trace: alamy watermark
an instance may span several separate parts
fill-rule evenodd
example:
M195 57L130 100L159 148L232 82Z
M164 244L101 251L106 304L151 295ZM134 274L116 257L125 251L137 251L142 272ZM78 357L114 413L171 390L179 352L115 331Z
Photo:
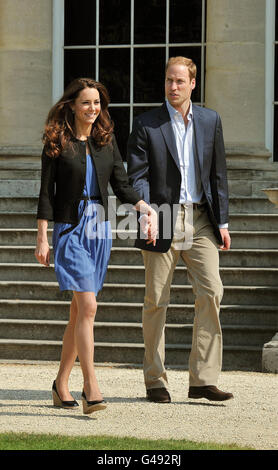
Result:
M118 238L122 240L141 238L139 239L147 239L142 228L143 222L138 222L138 218L143 214L137 212L132 204L125 204L117 205L117 201L115 197L108 197L108 217L111 227L111 231L107 229L107 220L105 220L105 214L104 207L100 204L92 202L87 204L84 213L87 218L87 222L85 232L87 237L91 239L112 237L112 239ZM167 203L160 205L150 204L157 214L159 228L156 239L173 239L174 245L176 249L181 250L189 249L192 245L193 237L193 204L175 204L171 206ZM175 229L172 228L175 223Z

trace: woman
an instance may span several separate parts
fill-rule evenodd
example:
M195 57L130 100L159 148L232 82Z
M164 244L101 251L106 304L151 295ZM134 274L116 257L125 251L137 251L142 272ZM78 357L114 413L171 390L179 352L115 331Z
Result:
M103 284L111 248L112 240L108 218L108 182L121 202L131 204L139 211L148 217L145 232L149 242L155 244L156 230L156 214L139 196L129 184L113 133L113 125L108 112L109 97L106 89L102 84L91 79L81 78L73 81L66 89L63 96L51 109L46 122L43 142L41 186L37 213L38 225L37 243L35 254L38 261L45 266L49 266L49 246L47 238L48 221L54 220L53 242L55 270L60 289L73 291L69 322L64 333L60 367L52 388L54 405L72 409L78 406L68 390L68 379L77 356L80 362L84 382L82 395L83 401L83 411L87 414L107 407L99 388L94 367L94 348L93 323L97 308L96 297ZM89 222L95 219L99 208L104 215L103 220L98 223L97 230L88 235Z

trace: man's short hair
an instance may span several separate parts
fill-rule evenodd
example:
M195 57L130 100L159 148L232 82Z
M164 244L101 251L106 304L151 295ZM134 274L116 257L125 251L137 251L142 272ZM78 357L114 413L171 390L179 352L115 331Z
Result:
M165 71L167 72L168 68L173 65L182 65L187 67L189 72L190 80L195 79L197 74L197 69L196 65L193 61L192 59L181 56L176 56L178 57L171 57L167 62Z

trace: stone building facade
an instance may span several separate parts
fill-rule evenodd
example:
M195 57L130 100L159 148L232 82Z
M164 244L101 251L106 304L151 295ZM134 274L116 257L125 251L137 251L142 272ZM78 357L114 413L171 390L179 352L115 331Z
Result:
M162 12L161 22L170 15L170 23L165 42L168 54L190 53L192 49L168 47L167 40L171 45L171 14L175 21L175 10L183 16L194 15L193 5L200 5L196 15L201 15L201 24L192 26L200 30L200 39L184 38L185 43L199 42L205 51L200 60L202 72L197 78L203 81L203 96L195 101L217 110L222 117L226 146L228 155L249 155L273 159L274 123L274 93L275 57L274 52L275 30L275 0L205 0L185 1L164 0L144 2L153 6L155 12ZM0 123L0 150L2 155L19 152L36 153L40 147L43 124L49 108L63 91L64 55L64 32L71 29L74 19L65 10L70 2L62 0L0 0L0 60L1 68ZM89 3L96 11L92 17L94 23L99 16L98 27L105 37L105 24L101 29L102 9L107 9L123 31L125 25L119 21L126 7L130 5L129 15L139 15L136 9L138 4L145 6L137 0L118 0L114 1L98 0L77 2L79 9L84 11ZM121 113L121 103L117 103L116 123L118 115L126 127L126 135L130 127L130 116ZM159 66L146 55L145 66L151 76L159 72ZM147 35L149 43L157 41L151 37L153 17L140 36ZM93 51L100 47L98 59L101 63L101 53L106 53L107 63L111 58L107 50L101 51L101 43L92 42ZM80 17L76 18L75 31L81 31L87 27ZM135 47L133 57L135 69L139 49ZM177 42L182 42L182 33L178 31ZM132 96L127 99L129 106L133 105ZM89 47L87 42L81 53ZM129 43L127 55L133 45ZM124 49L122 44L114 50ZM163 77L161 77L161 90L163 90ZM93 66L99 68L102 63ZM110 30L107 24L107 35ZM114 65L115 77L117 71Z

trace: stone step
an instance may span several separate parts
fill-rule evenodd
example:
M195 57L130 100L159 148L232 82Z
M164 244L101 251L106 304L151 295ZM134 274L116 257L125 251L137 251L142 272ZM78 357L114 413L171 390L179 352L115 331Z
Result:
M223 267L261 267L274 268L278 266L278 249L231 249L228 251L219 251L220 261L220 265ZM35 250L35 246L10 246L0 245L0 263L33 263L35 260L34 252ZM141 251L139 249L131 247L112 247L109 264L116 265L142 266L143 264ZM53 264L53 250L51 250L50 262ZM177 265L184 265L183 261L180 259Z
M256 198L261 196L262 198L263 190L269 188L277 188L277 183L278 175L274 176L273 174L273 179L267 181L261 180L235 179L231 178L228 180L229 198L236 197L252 197Z
M40 170L31 170L23 172L20 170L13 170L13 172L6 170L0 170L0 177L1 181L0 190L0 197L32 197L37 199L40 191ZM262 197L262 190L268 188L273 188L277 187L277 176L272 175L272 179L253 180L247 179L243 179L233 178L234 175L230 175L228 181L228 185L230 198L242 196L243 197ZM37 204L36 200L34 208Z
M230 234L232 242L232 248L237 249L243 248L248 249L253 249L251 248L260 249L277 249L278 243L278 231L244 231L245 230L239 231L231 231L230 229ZM0 237L1 240L1 234Z
M55 320L30 320L0 319L0 339L20 339L59 341L63 336L67 322ZM96 342L115 343L120 343L124 342L133 343L139 343L143 342L142 326L140 323L116 322L100 322L96 321L94 325L94 337ZM222 325L223 337L223 345L263 346L276 332L275 328L267 326ZM168 344L189 344L192 338L192 331L193 325L189 323L187 324L166 324L165 329L165 339Z
M277 304L278 287L270 286L228 286L226 285L224 290L223 303L227 305L237 303L242 303L242 305L255 305L260 304L273 305ZM144 284L128 284L124 285L118 284L104 284L104 289L98 294L98 300L108 302L130 301L141 302L144 296ZM171 303L193 303L194 299L191 286L177 285L173 285L171 289Z
M6 299L0 298L0 318L21 319L32 320L30 319L39 320L52 320L56 319L61 320L68 320L69 316L70 300L66 301L47 299L49 300L17 299Z
M7 147L7 153L2 150L0 157L0 171L10 171L13 175L13 171L17 170L26 171L40 170L41 166L41 157L42 147L28 147L28 154L26 147L16 147L16 152L11 154L11 149Z
M33 198L38 197L40 189L40 180L28 179L5 179L1 178L0 193L1 196L8 197L11 199L20 197L23 199L26 197L31 197Z
M40 183L41 177L41 172L40 168L33 167L33 168L26 169L14 168L15 169L1 168L0 166L0 180L3 181L7 180L8 181L12 181L29 180L36 181ZM0 191L0 195L6 195L5 193Z
M278 170L276 162L266 162L262 164L260 163L256 164L255 162L250 163L250 161L246 161L242 162L238 162L237 164L232 162L227 162L227 171L228 181L230 180L247 181L256 183L260 181L265 182L277 182Z
M278 245L278 231L230 231L232 242L232 248L245 248L250 249L254 248L259 249L275 249ZM0 245L9 246L23 245L26 246L30 245L33 246L36 244L37 230L36 228L2 228L0 231ZM123 231L112 230L113 236L113 247L134 247L134 243L137 231L131 231L128 234ZM52 244L52 229L48 229L48 236L49 244Z
M9 246L35 246L36 242L37 234L37 228L2 228L0 231L0 245ZM51 245L52 242L52 234L53 230L48 228L48 240Z
M1 245L0 248L0 263L4 263L9 262L14 263L18 262L19 263L33 263L37 261L34 254L35 250L35 245L31 246L27 246L13 245L9 246ZM51 248L51 263L53 263L53 251Z
M0 281L0 298L5 299L60 300L71 300L72 296L71 292L67 291L60 292L56 282L22 281ZM223 304L231 305L231 304L254 305L264 304L265 305L277 305L278 287L270 286L225 286L223 300ZM98 295L98 301L105 302L142 302L144 297L144 290L145 288L143 284L109 284L105 283L102 290ZM193 304L194 300L191 286L177 285L173 285L171 289L171 303L180 304Z
M220 267L220 275L224 285L261 286L278 286L278 268L260 268ZM108 283L115 283L120 282L124 284L129 283L144 284L145 280L145 271L144 266L120 266L110 265L109 264L105 281ZM177 266L174 273L172 283L175 284L185 285L189 284L187 277L187 268L184 266Z
M62 341L24 340L11 340L0 339L0 359L41 360L60 361ZM94 359L96 363L133 364L142 365L144 350L143 343L101 343L95 342L95 348ZM223 351L223 370L244 370L261 372L261 360L262 350L261 346L224 346ZM166 352L165 362L166 366L173 366L187 368L191 344L184 345L178 344L166 344L165 348Z
M263 159L257 157L259 156L258 149L256 149L256 157L250 160L251 156L249 154L247 149L246 157L242 155L240 159L234 158L234 155L238 156L239 154L233 150L227 149L227 171L232 175L236 175L236 179L240 179L242 177L248 172L248 180L251 174L255 177L257 175L269 175L269 179L273 179L278 170L278 163L266 160L265 149L262 153ZM12 178L14 171L21 171L23 176L30 171L40 171L41 167L41 160L42 146L39 147L29 147L26 151L25 147L16 148L16 154L11 154L9 149L7 149L7 156L4 152L0 157L0 172L5 171L9 171ZM125 169L127 166L126 161L124 163Z
M278 264L278 259L277 257L278 253L278 249L231 249L227 251L219 251L220 258L220 262L221 266L230 267L255 267L259 268L268 267L272 267L277 268Z
M230 213L229 220L229 231L237 231L241 230L246 231L264 231L262 230L271 231L278 231L278 211L277 213L259 214L252 213L246 214L234 213Z
M230 213L250 213L255 214L253 213L265 214L272 213L277 214L277 209L267 198L257 197L230 197L229 202L229 209Z
M15 194L12 196L5 195L7 196L0 195L0 212L19 212L21 211L26 212L31 212L35 215L37 210L38 198L32 196L32 185L30 191L31 194L29 195L22 196ZM26 183L30 185L30 181L29 183L27 179ZM1 180L1 186L3 183Z
M15 299L0 299L0 318L35 320L53 320L68 321L69 315L70 301L51 300ZM221 323L229 325L249 325L278 327L278 311L277 306L257 305L227 305L221 304ZM98 302L97 319L106 322L135 322L140 323L142 318L142 310L143 304L139 302ZM194 318L194 304L170 304L167 311L167 321L169 324L176 323L192 323Z
M233 249L233 248L228 251L219 251L220 261L220 265L224 267L278 267L278 249ZM110 264L115 265L127 264L126 259L130 266L143 265L142 255L139 249L126 247L121 248L113 247L111 251ZM183 261L179 260L177 265L183 265ZM0 249L0 258L2 261L1 254L1 246Z
M270 339L277 330L278 324L277 295L278 237L278 211L268 200L261 189L277 186L278 165L269 162L252 164L250 169L250 162L238 162L230 160L228 164L228 181L230 192L230 218L229 227L232 237L232 251L220 252L221 274L225 288L221 309L221 321L223 329L224 351L223 368L227 370L261 370L262 345ZM0 329L6 338L0 339L0 356L7 359L60 360L61 340L68 317L72 292L59 292L53 267L47 269L37 264L34 255L34 247L36 240L36 217L37 199L40 183L40 159L28 162L24 157L19 164L14 161L0 162L0 228L0 264ZM105 285L98 298L95 357L96 362L106 362L143 364L143 346L141 325L142 305L144 294L144 270L140 251L133 248L137 225L136 218L121 210L113 223L113 228L130 228L134 231L129 234L120 231L114 241ZM181 262L176 270L171 293L171 303L168 309L166 335L166 364L186 367L191 346L192 325L194 316L194 299L191 287L186 284L186 270ZM50 222L48 234L50 245L52 234Z
M40 184L41 174L41 162L38 158L27 161L29 159L24 156L24 161L16 161L10 158L4 162L0 156L0 177L1 181L9 181L10 183L14 182L15 188L15 194L17 193L16 188L20 183L16 183L20 181L31 180ZM2 184L0 190L0 195L5 194L2 189Z
M278 268L224 267L220 267L220 275L224 285L235 285L278 286ZM0 280L5 281L46 281L55 282L56 278L53 265L47 268L37 263L0 263ZM144 266L109 265L105 279L106 283L131 283L140 284L145 282L145 271ZM187 277L187 268L184 266L177 266L174 273L172 284L189 284Z
M31 181L26 180L23 185L21 182L15 182L18 186L17 191L11 188L9 192L7 189L5 196L1 191L0 196L0 211L7 212L32 212L36 215L38 201L38 197L33 195L38 193ZM254 213L277 213L277 209L275 207L268 199L269 198L261 196L261 197L234 196L230 198L229 203L230 213L247 213L249 212ZM114 205L118 207L118 213L121 214L126 213L125 206L120 203L121 202L114 197L110 199L113 209ZM0 183L2 190L4 192L6 181ZM21 191L25 191L23 195L21 195Z
M32 211L27 212L29 211L23 210L25 211L11 212L5 211L1 211L0 216L0 228L36 228L37 226L37 222L35 213Z
M278 212L270 213L265 214L255 213L248 214L242 213L230 213L229 228L232 231L244 230L251 231L278 231ZM0 228L37 228L36 213L32 211L26 211L26 209L23 211L13 211L15 212L3 211L0 212ZM130 215L127 221L127 217L123 215L119 215L116 220L117 228L120 229L127 229L136 230L137 223L135 216ZM113 224L112 229L116 228ZM123 227L119 226L121 222Z

